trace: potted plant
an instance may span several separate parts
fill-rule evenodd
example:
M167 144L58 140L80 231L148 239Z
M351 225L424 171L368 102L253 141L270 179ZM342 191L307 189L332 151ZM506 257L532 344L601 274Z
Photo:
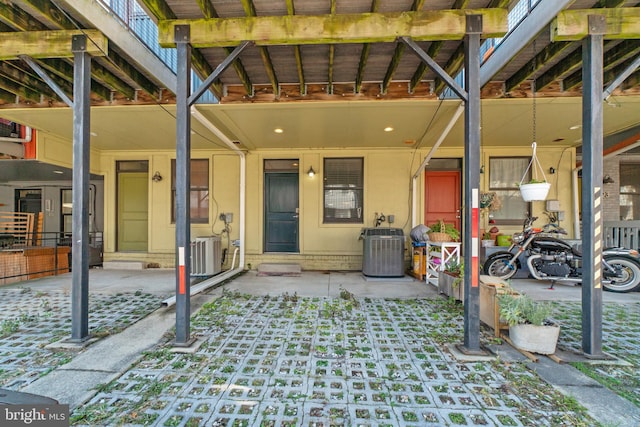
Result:
M439 273L438 284L438 288L439 292L460 301L464 298L462 282L464 274L464 265L463 260L457 257L444 264L444 269Z
M500 318L509 324L509 338L517 348L527 351L542 354L554 354L560 331L560 326L548 320L551 313L551 304L534 301L529 295L506 293L498 297L500 305Z
M460 237L460 232L451 224L445 224L443 220L441 220L429 226L430 230L429 235L429 239L432 241L441 241L439 242L447 241L451 241L458 242Z
M551 184L544 180L531 179L528 183L519 185L520 192L522 197L524 201L541 201L546 200Z

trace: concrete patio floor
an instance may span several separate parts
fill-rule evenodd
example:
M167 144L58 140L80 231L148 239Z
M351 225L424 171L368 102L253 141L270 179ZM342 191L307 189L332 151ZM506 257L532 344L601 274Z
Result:
M175 315L172 308L156 309L160 301L173 293L175 273L171 270L120 271L90 270L91 305L91 333L105 337L82 351L57 351L42 348L70 333L69 310L70 274L1 288L3 320L22 318L16 331L0 338L4 369L0 381L1 387L49 396L72 406L78 425L277 425L595 425L640 425L640 408L610 392L566 364L559 365L544 357L535 364L506 344L500 344L486 331L481 341L499 357L473 361L457 360L452 346L462 342L461 306L445 299L431 286L413 279L367 280L359 273L327 272L303 272L300 277L260 276L252 271L194 298L194 313L192 328L201 345L190 354L174 353L171 348L171 330ZM617 356L638 365L640 293L616 294L605 292L605 346L617 348ZM555 312L564 319L560 346L569 351L580 350L580 287L556 285L555 291L539 281L517 280L512 285L538 299L564 301ZM571 395L589 410L587 414L563 402L561 391Z

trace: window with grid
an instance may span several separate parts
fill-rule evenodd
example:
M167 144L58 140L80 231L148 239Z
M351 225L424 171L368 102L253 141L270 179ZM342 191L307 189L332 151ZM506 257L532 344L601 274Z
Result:
M190 214L191 222L196 223L208 223L209 219L209 163L208 159L191 159L190 164L191 171L190 176ZM171 167L171 175L172 195L171 199L172 211L172 223L175 223L176 217L176 161L172 158Z
M621 163L619 172L620 176L620 219L629 221L634 220L640 220L640 164L636 163Z
M325 158L323 170L324 208L323 223L363 223L363 158Z
M522 224L525 218L530 212L530 203L523 200L520 193L518 186L523 178L523 174L527 167L530 161L530 157L491 157L489 163L489 191L496 193L496 196L500 198L501 206L499 210L490 212L493 223L507 225L518 225ZM524 182L529 182L531 171L529 170L524 178Z

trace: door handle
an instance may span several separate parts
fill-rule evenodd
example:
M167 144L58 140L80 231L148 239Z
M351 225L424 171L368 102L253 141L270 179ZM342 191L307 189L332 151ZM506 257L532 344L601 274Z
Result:
M297 218L300 216L296 214L291 216L293 217L291 218Z

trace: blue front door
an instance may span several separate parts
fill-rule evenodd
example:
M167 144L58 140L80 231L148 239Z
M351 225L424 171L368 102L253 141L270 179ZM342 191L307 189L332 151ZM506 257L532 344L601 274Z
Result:
M295 253L299 252L298 237L298 217L299 197L298 193L299 177L298 172L266 172L265 177L265 252L290 252Z

